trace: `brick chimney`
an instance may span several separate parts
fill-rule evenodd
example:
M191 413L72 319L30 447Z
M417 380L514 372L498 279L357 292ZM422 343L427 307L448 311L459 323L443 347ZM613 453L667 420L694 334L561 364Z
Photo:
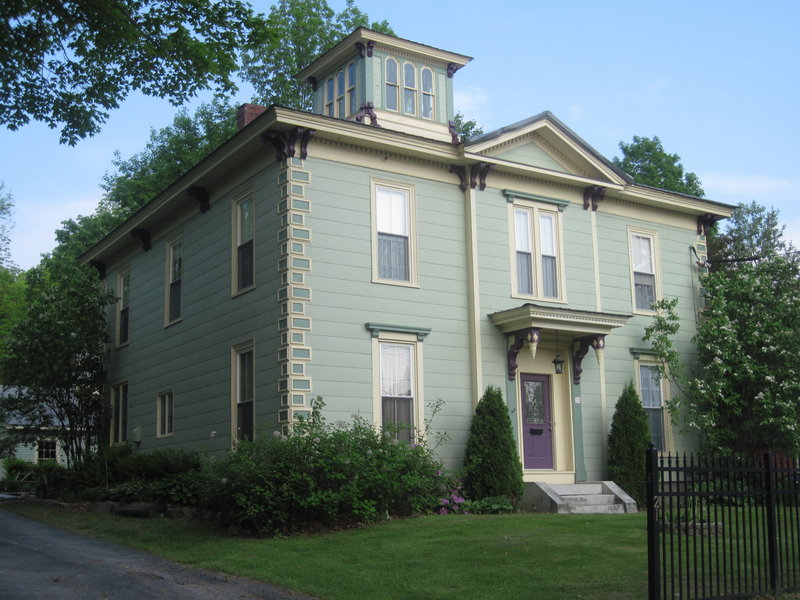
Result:
M242 129L265 111L266 107L254 104L246 103L240 106L237 111L237 131Z

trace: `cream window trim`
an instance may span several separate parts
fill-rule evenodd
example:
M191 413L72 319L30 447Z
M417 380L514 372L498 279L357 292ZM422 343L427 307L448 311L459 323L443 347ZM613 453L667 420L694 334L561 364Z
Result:
M130 311L131 271L129 266L119 271L117 276L116 289L117 301L116 305L115 330L115 341L118 348L123 347L128 345L130 340Z
M662 416L663 438L664 447L662 452L675 452L675 443L671 417L666 405L667 400L670 398L670 384L668 378L660 378L659 385L661 396ZM654 355L649 354L643 350L637 350L634 354L635 384L641 402L643 402L642 392L641 369L642 366L654 367L659 367L660 363L656 360Z
M509 236L509 257L511 284L511 295L518 298L563 303L567 301L563 238L563 207L553 203L539 202L517 197L509 197L508 210ZM555 264L551 272L555 274L555 294L547 293L551 287L545 280L544 270L544 260L554 259ZM527 271L529 279L528 289L521 288L520 271ZM544 222L552 224L552 235L542 236ZM530 269L524 269L519 260L530 261ZM524 254L527 247L528 259L522 258L519 254ZM524 220L526 232L519 232Z
M257 215L254 191L251 189L234 197L231 202L231 295L236 296L255 288L256 284L255 275L256 254L255 250L257 229L255 225ZM242 268L244 263L248 264L249 268Z
M183 305L184 287L183 264L184 250L182 233L169 238L165 247L165 277L164 300L164 328L181 321L183 316ZM173 314L176 308L173 304L174 298L177 294L177 314Z
M415 190L413 186L376 179L371 179L372 277L372 282L409 287L419 287L416 230L416 209ZM383 234L386 239L390 237L400 244L405 237L407 243L406 255L407 263L407 278L394 278L386 276L386 264L383 273L381 267L381 243L380 238ZM398 209L390 219L394 219L390 228L385 225L379 225L379 220L385 220L386 216L383 212L379 216L379 197L382 193L392 195L391 203L397 210L399 206L397 202L401 197L405 195L405 210L403 216ZM404 217L406 223L401 223Z
M255 424L256 396L256 362L255 339L250 339L231 347L231 447L234 448L238 440L238 412L240 403L252 401L253 439L256 437ZM252 368L251 379L249 383L250 389L248 393L250 399L242 397L242 375L240 357L248 353L252 353L251 368Z
M383 418L381 384L381 345L386 344L391 344L411 346L413 354L412 363L414 371L412 378L414 388L412 413L414 422L413 426L419 433L424 426L424 411L425 401L424 397L423 356L423 344L418 333L407 333L385 329L382 325L381 328L372 330L373 413L373 424L379 430L382 426Z
M172 390L166 390L157 394L156 399L156 412L157 416L156 423L156 437L161 438L172 437L174 432L174 394Z
M630 265L629 271L632 307L633 314L653 315L658 311L638 306L644 302L641 297L637 299L637 273L641 273L640 277L649 275L652 279L652 287L653 303L658 302L663 296L660 274L661 270L660 263L660 256L658 232L631 226L627 227L627 235ZM642 254L637 252L637 248L641 249L643 240L649 241L650 264L647 268L642 265ZM644 269L649 268L653 273L647 273ZM637 271L637 265L643 271ZM638 282L641 287L643 282Z

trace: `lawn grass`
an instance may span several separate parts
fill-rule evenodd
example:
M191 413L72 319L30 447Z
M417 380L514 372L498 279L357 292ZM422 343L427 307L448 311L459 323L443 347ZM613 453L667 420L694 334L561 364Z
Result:
M259 579L327 600L407 600L540 598L550 600L604 599L627 600L646 598L647 583L646 550L646 524L644 514L618 515L549 515L541 514L432 516L397 520L350 530L322 534L268 539L236 538L223 535L199 524L159 518L144 520L69 511L44 505L4 504L2 508L73 531L146 550L186 564Z

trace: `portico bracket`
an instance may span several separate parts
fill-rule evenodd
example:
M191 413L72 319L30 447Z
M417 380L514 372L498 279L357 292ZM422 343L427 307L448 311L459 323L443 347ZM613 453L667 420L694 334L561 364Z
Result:
M599 363L605 344L605 334L595 334L578 338L574 341L579 342L579 346L573 357L573 382L576 386L580 384L581 376L583 369L582 362L587 353L590 348L594 348Z
M508 378L510 382L516 380L517 362L517 357L524 344L528 343L532 358L535 358L536 349L541 338L540 328L530 328L518 331L512 333L514 341L508 351Z

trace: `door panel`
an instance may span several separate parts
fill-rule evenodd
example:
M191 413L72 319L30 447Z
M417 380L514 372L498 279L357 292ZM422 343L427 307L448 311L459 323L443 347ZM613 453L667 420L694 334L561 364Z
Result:
M550 469L554 468L553 455L553 437L550 377L545 375L521 374L521 406L523 453L523 464L526 469Z

